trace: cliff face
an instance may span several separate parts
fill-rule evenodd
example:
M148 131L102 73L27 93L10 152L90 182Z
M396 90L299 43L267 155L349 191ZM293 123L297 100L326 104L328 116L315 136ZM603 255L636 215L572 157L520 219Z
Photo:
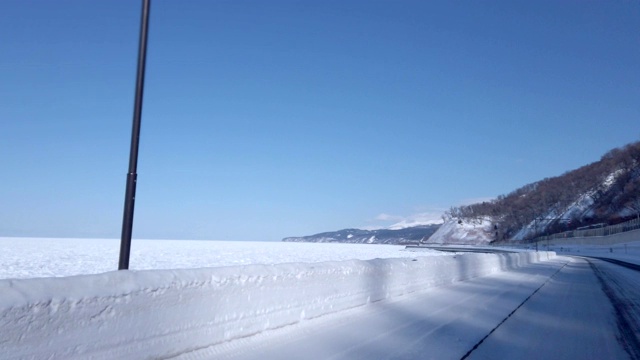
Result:
M371 230L347 229L331 232L326 232L308 236L296 237L288 237L281 240L287 242L329 242L352 243L377 244L400 244L424 242L441 226L440 225L425 225L395 230L387 229Z
M493 230L493 224L491 219L481 219L479 220L468 220L460 221L450 220L445 223L425 242L429 244L456 244L479 245L487 244L495 239L495 233Z

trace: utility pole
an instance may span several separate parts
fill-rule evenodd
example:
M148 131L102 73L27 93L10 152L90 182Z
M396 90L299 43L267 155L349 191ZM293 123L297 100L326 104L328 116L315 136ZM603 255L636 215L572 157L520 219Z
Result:
M537 230L537 219L538 218L534 217L534 238L536 242L536 252L538 252L538 247Z
M563 218L541 217L534 217L534 237L536 244L536 251L538 251L539 236L538 235L538 229L539 221L541 224L544 220L551 221L558 221L560 222L571 221ZM549 251L549 236L550 236L547 231L545 236L546 238L546 243L547 251Z
M127 174L125 198L119 262L119 270L128 270L129 264L134 211L137 177L137 165L140 131L145 71L150 4L150 0L142 0L142 13L138 54L137 73L135 94L134 109L132 132L129 165L129 170Z

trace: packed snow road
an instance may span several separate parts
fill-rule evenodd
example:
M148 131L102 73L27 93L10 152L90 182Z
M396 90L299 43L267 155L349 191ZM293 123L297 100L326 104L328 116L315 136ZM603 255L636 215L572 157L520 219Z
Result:
M599 261L573 257L558 257L553 260L526 266L514 271L504 272L377 303L333 315L325 316L257 335L179 355L176 359L274 359L293 358L316 359L568 359L638 359L638 294L640 279L636 271Z
M589 263L598 277L601 283L602 289L608 297L614 307L618 328L620 332L620 338L628 352L632 355L633 359L640 359L640 266L612 259L605 259L599 260L587 259Z

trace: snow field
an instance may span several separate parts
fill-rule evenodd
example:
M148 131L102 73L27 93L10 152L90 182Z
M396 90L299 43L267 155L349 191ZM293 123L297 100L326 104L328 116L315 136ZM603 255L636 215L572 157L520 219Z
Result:
M86 359L115 359L166 358L328 314L385 299L515 268L555 257L553 252L523 252L506 254L471 254L448 256L338 261L315 263L234 266L215 268L180 270L114 271L101 274L54 278L0 280L0 351L4 359Z
M357 259L364 260L383 258L414 257L404 246L374 244L304 243L228 241L168 240L144 240L134 239L132 242L130 270L186 269L257 264L273 264L291 262L302 262L309 263ZM55 277L103 273L117 269L120 243L119 239L32 238L20 238L0 237L0 279L13 278ZM423 256L450 256L450 254L433 251Z

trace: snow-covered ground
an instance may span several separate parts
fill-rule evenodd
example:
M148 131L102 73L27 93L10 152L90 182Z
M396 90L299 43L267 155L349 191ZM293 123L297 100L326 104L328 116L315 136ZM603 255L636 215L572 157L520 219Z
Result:
M558 345L568 341L570 353L579 357L600 349L602 359L623 356L617 343L610 305L604 297L584 296L601 287L584 259L555 256L553 252L524 251L507 254L461 254L430 251L406 251L403 246L347 244L192 241L133 241L131 266L134 271L114 271L118 253L119 240L0 238L4 279L0 279L0 352L2 359L104 359L175 358L193 359L228 358L253 358L278 359L291 352L285 345L280 353L275 345L297 341L293 357L323 359L323 353L339 358L399 358L415 359L432 358L457 358L513 313L513 320L478 349L477 358L494 358L508 349L514 356L526 350L528 341L563 339L549 349L546 359L558 354ZM618 249L583 247L570 248L573 254L615 254ZM508 334L522 332L521 325L530 333L521 348ZM582 327L561 326L589 320L600 332L579 331ZM626 244L627 259L639 259L638 243ZM637 288L636 274L627 269L630 287ZM557 294L566 305L558 309L559 300L548 300ZM636 292L621 299L636 299ZM264 358L262 349L274 352ZM535 352L522 359L537 358ZM577 309L574 300L585 306ZM593 312L601 317L585 316ZM337 327L347 324L343 332Z
M553 258L553 253L524 252L509 254L477 254L455 255L451 253L403 251L403 247L374 245L254 243L236 243L250 249L266 264L212 267L193 269L118 271L76 276L0 280L0 353L3 359L102 359L167 358L288 326L294 324L408 294L518 268ZM70 253L58 248L54 258L47 256L47 251L64 242L53 241L45 246L38 240L30 240L38 246L20 255L26 263L32 254L46 267L53 262L50 268L61 269L64 262L74 262L80 252ZM197 249L188 255L165 244L163 253L166 258L208 257L201 242L194 242ZM255 249L261 245L290 253L265 261L265 248ZM103 254L93 254L90 261L82 261L85 270L94 271ZM358 251L364 251L358 255L375 259L369 260L316 261L340 258L353 258ZM246 253L235 252L237 258L249 259ZM100 248L100 241L91 243L94 251ZM158 253L141 251L145 258ZM138 242L137 252L144 248L143 242ZM188 248L187 242L172 242ZM291 262L293 253L297 254L297 262ZM20 256L14 251L11 258ZM328 249L322 256L320 249Z
M257 264L300 263L309 263L357 259L366 260L377 258L394 258L415 257L402 246L392 245L262 242L171 240L139 240L133 239L131 251L130 269L137 270L160 269L185 269ZM120 243L119 239L32 238L20 238L0 237L0 279L14 278L55 277L101 273L117 269ZM451 254L433 251L419 256L446 256Z
M332 359L337 360L363 359L389 360L506 359L534 360L543 359L632 359L621 345L617 325L613 317L614 309L600 288L600 284L587 262L578 258L558 257L551 260L491 275L377 303L250 337L203 349L177 357L177 359L274 360L286 358L316 360Z

